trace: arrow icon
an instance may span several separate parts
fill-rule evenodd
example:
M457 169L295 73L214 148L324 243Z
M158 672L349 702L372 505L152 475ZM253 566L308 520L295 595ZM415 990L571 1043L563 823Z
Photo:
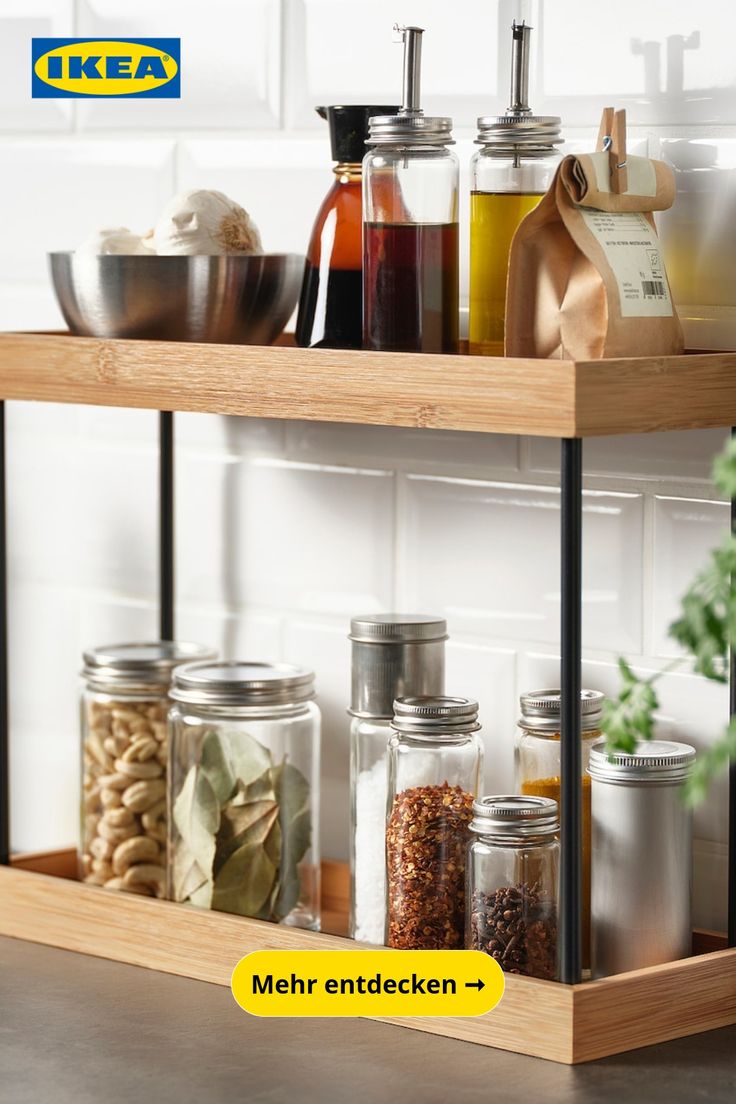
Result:
M477 988L479 992L485 988L485 984L480 978L477 982L466 982L464 987L470 987Z

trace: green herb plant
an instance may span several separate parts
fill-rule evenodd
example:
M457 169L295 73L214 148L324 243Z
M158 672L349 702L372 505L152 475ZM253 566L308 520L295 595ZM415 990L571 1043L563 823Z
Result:
M622 683L619 695L605 703L602 724L609 751L632 751L638 742L652 739L654 732L654 714L659 706L656 684L665 673L691 662L694 671L717 683L728 683L730 650L736 646L736 584L736 537L731 532L721 545L712 551L706 564L697 575L682 599L679 617L669 626L668 635L684 649L685 655L647 678L638 678L625 658L618 659ZM736 754L736 720L732 720L710 748L700 753L685 790L686 801L692 806L705 798L711 780L724 769ZM717 488L728 499L736 498L736 439L732 438L714 461L713 476Z
M298 903L300 888L298 866L311 844L311 808L309 784L300 771L285 759L276 764L269 749L245 732L222 733L208 731L203 738L199 763L190 768L172 808L177 837L173 849L173 888L176 901L276 922L285 918Z

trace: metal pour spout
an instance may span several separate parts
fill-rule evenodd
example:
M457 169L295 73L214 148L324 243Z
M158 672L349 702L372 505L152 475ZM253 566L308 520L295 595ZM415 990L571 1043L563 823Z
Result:
M522 21L519 25L514 21L512 28L511 96L511 102L506 114L518 116L532 114L528 102L530 51L529 39L532 28Z
M400 35L404 45L403 82L401 114L421 114L420 99L421 67L421 53L423 28L412 26L402 26L395 24L394 31Z

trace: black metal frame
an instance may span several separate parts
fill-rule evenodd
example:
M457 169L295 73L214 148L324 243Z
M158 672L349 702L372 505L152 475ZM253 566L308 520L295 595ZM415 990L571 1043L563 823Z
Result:
M573 984L581 979L582 790L581 783L581 722L580 701L582 650L581 627L582 592L582 440L568 437L561 442L561 745L560 810L561 827L559 927L560 975L563 982Z
M561 442L560 490L561 494L561 880L559 917L562 981L571 985L581 980L582 787L581 782L581 724L579 702L581 686L582 643L581 630L582 587L582 439L565 437ZM175 581L174 484L174 413L159 412L159 615L161 640L174 638ZM8 864L10 852L9 826L7 619L5 421L5 403L0 400L0 864ZM729 776L728 945L736 946L736 760L731 762ZM736 654L732 654L730 668L730 716L736 715ZM731 504L731 530L736 533L736 499Z

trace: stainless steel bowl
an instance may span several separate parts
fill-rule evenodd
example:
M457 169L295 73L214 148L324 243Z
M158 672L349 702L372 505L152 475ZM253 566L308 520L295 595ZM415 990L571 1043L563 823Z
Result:
M270 344L279 336L297 304L305 260L298 254L269 254L246 256L192 256L76 255L73 251L48 254L53 285L64 318L72 333L88 336L227 343Z

